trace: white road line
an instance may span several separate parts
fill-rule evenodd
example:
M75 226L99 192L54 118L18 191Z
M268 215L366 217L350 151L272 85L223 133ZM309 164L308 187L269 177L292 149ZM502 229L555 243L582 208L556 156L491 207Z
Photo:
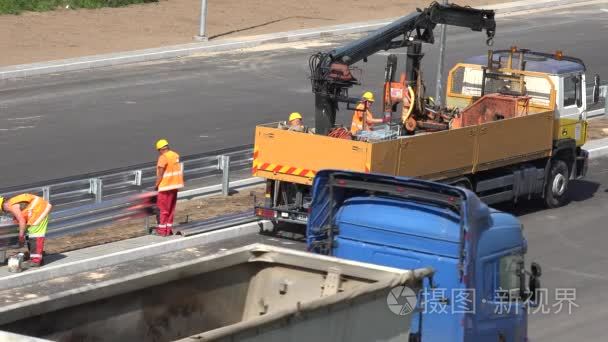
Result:
M18 121L31 120L41 118L41 116L31 116L29 117L13 118L9 118L6 120L11 121Z
M602 8L601 7L600 11L608 13L608 9Z
M608 144L607 146L604 146L591 149L587 150L588 152L592 152L606 149L608 148Z

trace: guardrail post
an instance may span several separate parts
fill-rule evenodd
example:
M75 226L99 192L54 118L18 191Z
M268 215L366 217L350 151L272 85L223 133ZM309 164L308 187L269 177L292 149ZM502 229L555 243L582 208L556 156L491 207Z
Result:
M44 200L49 201L50 199L50 187L48 186L46 186L42 188L42 192L43 198Z
M92 178L94 179L89 179L90 186L89 190L89 194L91 194L95 195L95 202L98 203L102 202L103 194L102 188L103 184L103 182L101 178Z
M134 180L132 184L136 186L141 186L142 180L142 174L143 174L142 170L135 170L134 173Z
M227 156L223 155L221 156L220 156L218 165L220 170L222 170L222 193L225 197L229 195L229 183L230 161L230 156Z

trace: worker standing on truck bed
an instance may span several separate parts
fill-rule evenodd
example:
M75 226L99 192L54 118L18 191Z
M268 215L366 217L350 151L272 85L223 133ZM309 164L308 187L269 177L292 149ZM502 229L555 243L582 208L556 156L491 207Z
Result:
M14 218L15 223L19 224L19 244L21 248L25 244L27 235L27 243L29 252L30 266L37 267L43 265L44 243L49 217L52 206L49 202L38 196L30 194L20 194L7 200L0 196L0 211L11 214Z
M157 174L155 188L158 192L157 199L157 205L160 212L160 215L156 233L161 236L168 236L173 233L172 229L176 206L178 189L184 187L183 172L183 167L181 163L179 154L170 150L168 141L164 139L159 139L156 144L156 148L160 154L157 163Z
M386 121L383 119L378 119L374 118L370 108L374 101L374 97L373 92L367 91L363 93L361 100L357 105L353 115L351 127L351 132L353 135L360 131L367 130L374 124L384 123ZM364 119L364 115L365 117L365 122Z
M298 112L294 112L292 113L291 113L288 119L288 130L292 131L296 131L303 132L305 128L302 121L302 115Z

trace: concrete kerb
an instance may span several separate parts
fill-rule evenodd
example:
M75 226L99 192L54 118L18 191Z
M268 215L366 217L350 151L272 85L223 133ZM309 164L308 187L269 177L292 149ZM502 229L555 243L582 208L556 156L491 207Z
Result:
M73 274L113 265L151 256L224 240L259 232L261 228L266 229L270 222L266 221L260 221L232 227L189 237L175 237L165 241L145 246L108 254L80 260L55 266L51 265L41 268L0 278L0 289L12 288L50 279L57 278Z
M327 37L371 31L391 22L396 18L331 26L314 29L308 29L282 32L246 38L230 39L200 43L194 43L149 49L84 57L46 62L11 66L0 68L0 80L88 69L182 57L203 53L228 51L254 47L264 44L293 42L301 40ZM495 9L498 16L521 11L565 5L575 6L579 3L589 3L594 1L560 0L541 0L531 1L527 0L500 4L481 6L479 8Z

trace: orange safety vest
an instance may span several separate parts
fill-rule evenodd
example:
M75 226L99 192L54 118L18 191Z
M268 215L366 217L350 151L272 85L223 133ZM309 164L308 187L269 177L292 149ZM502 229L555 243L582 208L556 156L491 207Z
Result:
M181 164L179 158L181 157L175 151L169 150L160 156L158 160L157 166L165 168L161 181L158 188L158 191L167 191L181 188L184 186L183 173L183 164Z
M359 131L363 131L363 115L365 111L367 121L366 125L366 129L369 130L369 127L373 124L369 121L374 117L369 109L365 109L365 105L363 103L359 103L356 107L355 112L354 110L351 126L351 134L355 134Z
M52 207L50 203L38 196L30 194L21 194L11 198L8 202L10 206L17 204L22 204L21 211L25 218L27 225L34 226L40 224L49 213Z

